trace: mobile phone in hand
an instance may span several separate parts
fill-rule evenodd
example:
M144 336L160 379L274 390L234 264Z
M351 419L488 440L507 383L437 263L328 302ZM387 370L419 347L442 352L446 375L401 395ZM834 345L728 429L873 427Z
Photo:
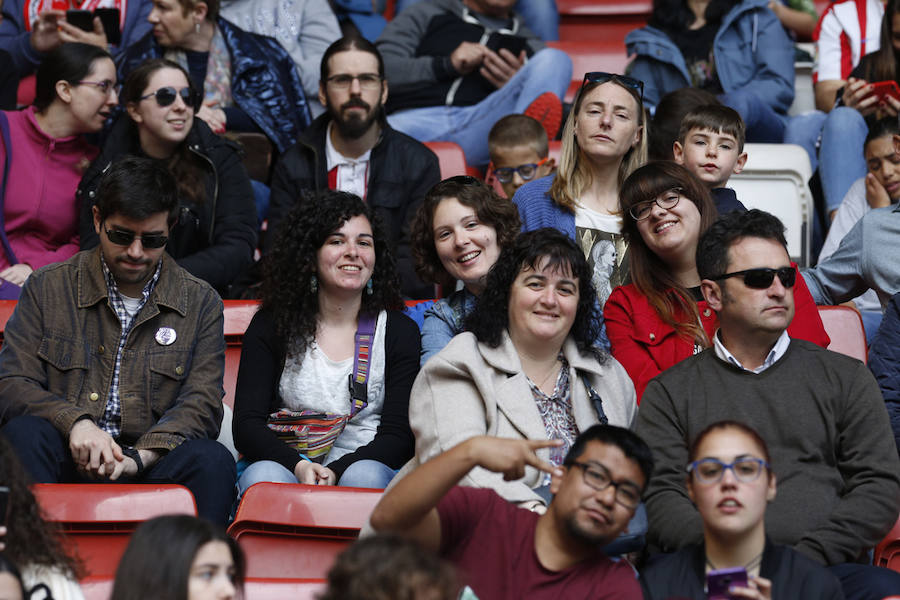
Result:
M66 11L66 21L78 28L88 32L93 32L93 14L89 10L71 9Z
M707 575L706 579L707 583L707 600L730 600L734 598L729 592L730 587L734 586L741 587L748 587L748 579L746 570L742 567L737 567L710 571Z

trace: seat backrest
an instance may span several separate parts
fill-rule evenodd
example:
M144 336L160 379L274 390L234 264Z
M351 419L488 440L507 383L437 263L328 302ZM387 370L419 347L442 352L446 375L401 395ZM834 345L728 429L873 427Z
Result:
M437 155L440 166L441 179L459 175L467 175L467 170L466 159L463 151L461 147L455 143L451 142L425 142L425 146L431 150Z
M867 342L863 322L858 311L848 306L818 306L819 313L825 329L831 340L828 349L857 359L863 362L867 362Z
M259 308L260 304L258 300L224 300L224 332L227 342L237 341L239 344L239 338L242 337L254 315Z
M785 234L788 244L788 251L792 259L802 267L810 265L811 237L813 210L813 202L808 183L812 174L808 155L801 146L790 144L745 144L744 148L749 157L741 174L731 176L727 185L735 190L738 199L749 209L755 208L767 211L778 217L786 228Z
M874 565L893 569L891 570L900 571L900 514L898 518L891 530L879 544L875 548L873 558Z
M0 342L2 344L3 334L7 322L12 315L17 304L17 300L0 300Z
M127 529L126 524L136 525L147 519L166 514L180 514L197 515L196 503L192 494L186 487L179 485L145 484L35 484L33 490L47 520L60 523L65 531L76 531L83 527L94 531L103 530L109 526L115 531Z
M283 600L289 598L293 600L314 600L319 592L323 591L327 587L324 579L288 579L266 578L249 578L245 581L244 590L244 597L254 600Z

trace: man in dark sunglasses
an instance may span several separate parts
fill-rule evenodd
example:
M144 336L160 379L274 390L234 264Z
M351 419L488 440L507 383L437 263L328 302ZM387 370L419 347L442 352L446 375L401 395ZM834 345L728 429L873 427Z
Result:
M829 567L841 582L846 598L882 598L900 591L900 573L857 563L892 528L900 508L900 464L885 406L873 376L862 363L787 334L786 330L794 311L794 289L801 282L788 257L781 221L766 212L752 210L720 217L699 239L696 261L703 294L720 321L711 348L685 360L650 381L642 398L636 430L652 447L657 466L645 497L650 522L649 541L668 551L702 540L702 520L685 493L684 467L692 437L713 422L725 419L742 421L760 432L775 451L774 467L780 484L776 500L767 508L766 531L774 543L789 545ZM732 483L734 497L740 498L740 483ZM742 508L732 513L737 520Z
M200 516L224 524L234 496L235 468L231 454L216 441L224 412L221 401L224 364L223 314L220 296L206 283L188 274L165 251L168 233L179 211L175 180L165 167L150 159L130 157L112 164L103 176L92 211L101 246L33 273L26 282L13 319L6 326L0 364L0 433L11 442L36 483L79 482L177 483L192 490Z

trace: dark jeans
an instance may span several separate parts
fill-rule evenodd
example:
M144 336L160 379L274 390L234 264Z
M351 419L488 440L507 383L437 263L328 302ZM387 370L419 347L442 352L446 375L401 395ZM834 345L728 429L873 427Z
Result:
M199 516L216 523L225 524L233 501L236 478L235 462L227 449L215 440L203 439L194 439L186 441L173 450L162 456L157 463L145 470L140 478L121 478L116 482L131 483L179 484L188 488L196 500ZM0 431L15 449L26 470L36 483L98 483L80 475L71 456L67 440L47 419L31 416L19 416L9 421Z
M900 595L900 573L884 568L869 565L850 563L845 563L827 567L840 580L846 600L881 600L890 596Z

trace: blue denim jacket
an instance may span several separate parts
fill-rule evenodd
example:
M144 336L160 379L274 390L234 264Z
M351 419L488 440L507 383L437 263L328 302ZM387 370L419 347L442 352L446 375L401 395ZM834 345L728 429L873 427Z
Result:
M421 340L422 346L420 362L420 366L424 365L430 357L442 350L452 338L464 330L464 320L473 311L477 299L475 295L464 288L454 292L447 297L436 301L425 313L421 329Z
M767 0L744 0L725 15L714 40L715 66L724 92L729 93L748 87L762 100L779 113L786 114L794 98L794 54L793 45L774 13L767 6ZM648 26L630 32L625 39L628 56L636 55L628 69L629 75L644 81L644 104L654 108L664 94L691 85L685 61L679 49L662 30Z

